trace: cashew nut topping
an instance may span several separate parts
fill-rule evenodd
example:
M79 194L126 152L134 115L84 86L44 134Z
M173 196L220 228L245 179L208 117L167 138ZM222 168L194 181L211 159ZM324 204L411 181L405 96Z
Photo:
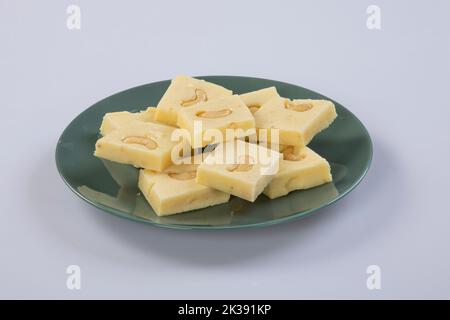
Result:
M237 129L239 128L238 124L234 123L236 122L232 122L228 124L226 128L231 129Z
M287 147L283 150L283 159L285 160L294 161L298 161L303 160L306 156L306 155L302 153L296 154L294 154L294 148L291 146Z
M293 111L302 112L307 111L313 108L313 104L309 102L296 102L288 100L286 100L285 103L285 108Z
M252 114L259 110L260 106L261 105L251 105L248 107L250 111Z
M195 115L201 118L207 118L212 119L225 117L231 114L232 112L232 110L228 109L220 109L222 110L212 111L200 111Z
M207 95L205 91L201 89L195 89L195 93L193 97L189 98L190 99L181 100L180 104L183 106L191 106L200 102L206 102L207 100Z
M232 166L227 167L227 170L231 172L243 172L250 171L253 167L255 160L254 162L253 158L248 155L246 155L245 154L243 163L239 163L231 165Z
M189 172L175 173L168 173L168 175L172 178L179 180L187 180L194 179L196 176L196 171L187 171Z
M156 149L158 146L157 142L151 138L150 137L134 136L130 136L128 137L124 137L121 141L127 144L138 144L142 145L151 150Z

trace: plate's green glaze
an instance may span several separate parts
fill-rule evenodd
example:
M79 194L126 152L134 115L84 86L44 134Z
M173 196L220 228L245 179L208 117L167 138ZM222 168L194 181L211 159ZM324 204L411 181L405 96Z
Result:
M262 195L253 203L234 197L226 204L166 217L157 217L137 188L137 168L101 160L93 156L94 146L103 115L107 112L126 110L136 111L157 103L171 81L162 81L133 88L111 96L93 105L73 120L63 133L58 142L56 150L56 164L62 178L72 191L91 204L107 212L129 219L165 227L181 229L222 229L266 226L304 216L337 201L353 189L362 180L370 165L372 154L372 145L368 132L357 118L339 103L335 102L338 117L330 127L315 137L309 146L330 162L334 182L311 189L292 192L286 196L272 200ZM295 85L265 79L229 76L206 76L201 78L222 85L238 94L275 85L281 96L292 98L327 98L319 94Z

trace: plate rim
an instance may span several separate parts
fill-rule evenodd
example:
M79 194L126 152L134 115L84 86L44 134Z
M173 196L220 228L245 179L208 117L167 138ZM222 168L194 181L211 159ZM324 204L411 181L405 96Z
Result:
M232 230L254 229L276 225L306 217L317 211L318 212L343 198L356 188L366 176L371 166L373 158L373 144L372 139L366 127L358 117L341 103L322 94L301 86L294 84L276 80L264 78L241 76L219 75L192 76L200 79L209 78L240 78L251 79L275 82L285 85L293 86L301 88L319 95L338 104L353 116L361 126L364 131L369 143L369 149L368 160L362 173L351 185L348 189L341 193L336 197L317 207L294 213L288 216L266 221L255 223L249 223L238 225L187 225L163 223L148 220L132 215L128 215L117 209L103 205L103 204L94 202L77 191L72 186L62 174L61 162L59 148L66 133L77 121L84 114L96 105L116 95L122 94L146 86L159 84L170 81L171 79L142 84L114 93L96 102L88 107L76 116L65 128L59 137L56 145L54 154L57 171L66 186L75 194L80 198L94 207L100 210L124 219L166 229L183 230L223 231Z

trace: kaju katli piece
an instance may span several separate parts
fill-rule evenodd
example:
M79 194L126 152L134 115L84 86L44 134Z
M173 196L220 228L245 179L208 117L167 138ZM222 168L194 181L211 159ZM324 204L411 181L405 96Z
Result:
M232 95L232 91L216 84L211 83L204 80L197 79L183 75L179 75L174 78L166 91L157 105L156 120L160 122L173 126L177 126L178 111L186 107L194 106L199 103L207 102L222 97Z

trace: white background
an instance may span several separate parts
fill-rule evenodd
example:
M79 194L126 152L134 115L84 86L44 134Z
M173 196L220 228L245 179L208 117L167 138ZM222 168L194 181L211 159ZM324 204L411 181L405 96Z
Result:
M450 298L450 211L447 206L449 198L450 118L450 2L445 0L425 1L205 1L0 1L0 78L2 150L0 160L2 171L0 241L0 298L364 298ZM368 128L374 143L374 158L371 170L359 187L338 203L308 218L264 229L233 232L198 232L166 230L119 219L89 206L68 190L59 177L54 162L54 151L58 137L73 118L98 100L129 87L170 78L179 73L194 75L226 74L268 78L298 84L332 97L350 109ZM380 265L382 272L382 290L368 290L366 286L366 267L372 264ZM66 289L66 266L78 264L82 271L82 287L79 291ZM66 7L75 3L81 7L81 30L66 29ZM368 30L366 9L371 3L381 7L381 30Z

